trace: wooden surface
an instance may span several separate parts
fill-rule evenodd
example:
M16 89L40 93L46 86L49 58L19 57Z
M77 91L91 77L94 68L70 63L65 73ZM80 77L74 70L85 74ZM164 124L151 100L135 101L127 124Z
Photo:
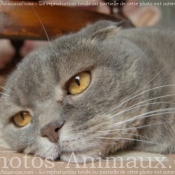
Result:
M114 21L119 21L119 20L111 16L98 13L90 11L87 11L83 9L70 7L60 6L48 6L38 5L36 2L35 5L30 6L22 5L24 6L10 5L0 5L0 38L8 38L15 39L13 38L24 39L47 39L46 32L47 32L49 38L50 38L71 32L75 32L77 31L86 25L91 22L91 23L101 19L113 20Z

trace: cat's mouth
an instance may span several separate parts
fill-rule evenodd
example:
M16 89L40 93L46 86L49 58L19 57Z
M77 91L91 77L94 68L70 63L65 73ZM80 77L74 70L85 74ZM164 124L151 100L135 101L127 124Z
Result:
M65 147L63 147L63 144L55 143L50 142L47 138L38 138L37 143L35 143L35 146L31 146L25 149L24 152L24 153L28 154L32 154L35 156L40 157L44 159L56 161L61 161L77 163L82 163L90 161L94 161L98 159L96 158L102 157L101 151L100 153L98 149L94 149L91 144L83 147L84 144L81 143L81 144L77 141L67 143Z

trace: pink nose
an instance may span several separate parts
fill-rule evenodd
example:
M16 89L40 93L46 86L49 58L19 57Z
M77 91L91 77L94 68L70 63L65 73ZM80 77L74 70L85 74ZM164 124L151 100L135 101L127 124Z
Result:
M45 126L41 129L41 136L43 137L47 137L51 142L56 143L58 142L59 138L59 131L64 124L64 122L59 122L55 121L57 122L52 122Z

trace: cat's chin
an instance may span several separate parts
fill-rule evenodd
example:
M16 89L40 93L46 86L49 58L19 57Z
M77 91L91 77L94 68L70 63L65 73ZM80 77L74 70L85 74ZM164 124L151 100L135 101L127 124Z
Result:
M87 152L89 153L84 152L80 153L76 152L64 152L60 153L60 149L56 146L51 146L48 148L44 147L41 149L39 149L35 147L35 149L32 148L34 147L30 147L24 150L24 153L28 154L32 154L37 157L41 157L41 158L54 161L58 160L71 163L79 163L94 162L98 160L102 159L100 154L96 152Z
M24 151L25 154L32 154L37 157L40 157L44 159L57 160L59 157L60 153L60 149L58 144L54 144L49 141L48 139L44 138L39 138L36 143L32 145L27 147Z

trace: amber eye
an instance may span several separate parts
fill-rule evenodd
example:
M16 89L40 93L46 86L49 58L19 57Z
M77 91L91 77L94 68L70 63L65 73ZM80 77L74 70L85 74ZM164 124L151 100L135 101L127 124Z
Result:
M68 92L73 95L78 94L84 91L89 85L91 80L91 76L89 72L84 72L80 73L71 78L68 84Z
M20 127L21 127L25 126L31 122L32 118L29 112L23 111L24 112L17 113L17 114L13 116L13 120L16 125Z

